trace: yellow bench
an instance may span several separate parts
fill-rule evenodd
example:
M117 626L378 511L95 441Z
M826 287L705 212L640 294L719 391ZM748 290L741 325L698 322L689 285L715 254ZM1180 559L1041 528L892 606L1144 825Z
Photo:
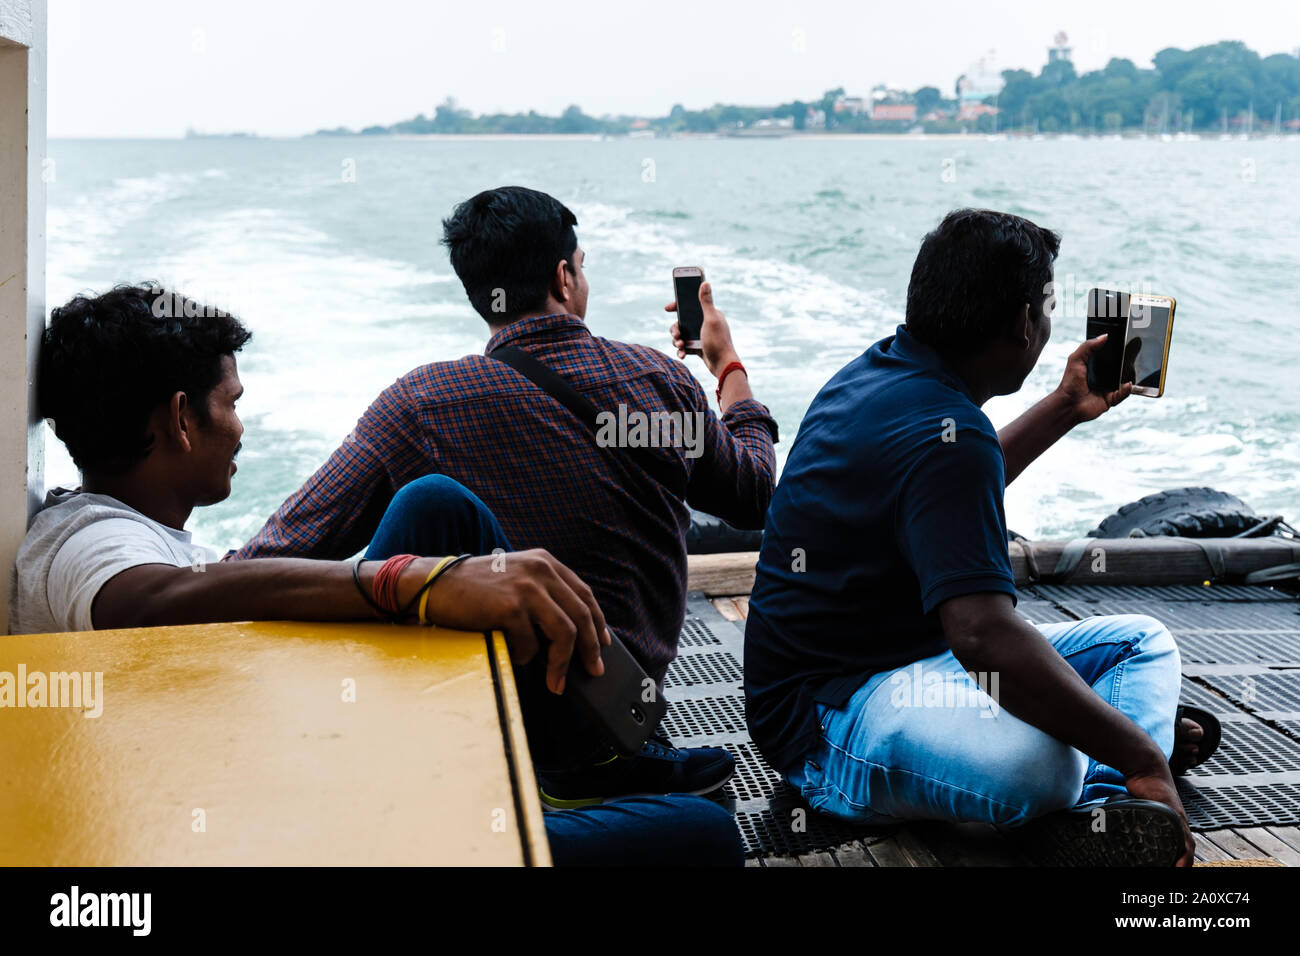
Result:
M503 636L374 624L266 622L0 637L0 865L550 865L550 856Z

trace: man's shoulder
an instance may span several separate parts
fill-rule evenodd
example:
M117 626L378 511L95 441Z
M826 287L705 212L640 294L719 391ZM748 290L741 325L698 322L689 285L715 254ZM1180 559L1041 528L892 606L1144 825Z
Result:
M869 351L857 357L835 373L813 400L808 415L845 414L866 428L878 429L883 422L928 421L936 415L953 418L959 426L992 431L992 426L982 411L959 386L943 377L914 367L878 362Z
M131 522L128 527L137 526L147 533L165 540L166 534L151 519L110 496L58 488L48 492L44 505L34 518L19 550L20 561L26 553L57 547L81 530L108 520Z
M427 363L412 369L397 379L381 396L381 400L408 401L418 404L461 399L475 392L496 389L509 380L503 377L504 364L485 355L470 354L458 358Z
M685 363L653 347L593 336L593 341L605 352L615 370L628 377L647 374L664 379L677 388L692 392L698 387L698 382L687 367Z
M691 394L698 388L698 382L683 363L651 347L595 336L583 340L586 347L556 351L553 344L539 358L563 375L572 376L573 383L583 390L594 381L626 381L650 378L670 387L679 394ZM462 402L530 387L511 367L484 354L470 354L456 359L431 362L413 369L395 381L377 400L378 404L426 406Z

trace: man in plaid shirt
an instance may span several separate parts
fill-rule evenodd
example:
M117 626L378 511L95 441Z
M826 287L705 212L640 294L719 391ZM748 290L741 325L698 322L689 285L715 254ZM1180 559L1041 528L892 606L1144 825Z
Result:
M595 337L585 324L588 290L572 212L548 195L516 186L479 193L457 207L443 225L453 267L492 334L485 352L509 345L525 351L559 375L603 413L676 413L702 423L702 445L652 449L679 478L684 497L655 480L630 482L626 469L643 469L628 448L602 447L590 426L518 372L485 354L419 366L380 394L342 445L234 557L289 556L344 559L366 546L395 492L428 473L449 476L474 492L496 517L512 549L545 548L591 587L610 627L659 683L675 655L685 612L687 503L743 528L760 528L775 482L776 422L754 396L707 283L699 291L705 317L699 352L711 374L722 377L718 394L721 419L710 410L705 392L684 365L653 349ZM735 770L731 755L719 748L677 749L657 735L636 759L615 759L568 700L546 692L541 674L525 666L517 676L533 753L550 806L579 806L633 792L707 792L722 786ZM674 323L671 331L681 359L687 351Z

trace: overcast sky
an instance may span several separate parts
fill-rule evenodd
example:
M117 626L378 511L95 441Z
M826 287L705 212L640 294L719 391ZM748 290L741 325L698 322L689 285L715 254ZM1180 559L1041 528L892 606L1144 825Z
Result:
M450 95L475 112L536 110L554 115L575 102L588 113L664 114L676 102L695 109L718 103L773 104L843 86L851 94L863 94L880 81L909 89L929 84L951 94L956 77L992 49L997 68L1040 69L1056 31L1067 31L1080 72L1102 66L1111 56L1126 57L1145 67L1158 49L1237 39L1264 55L1300 48L1300 5L1292 0L1184 0L1180 2L996 0L875 3L825 0L656 0L542 3L507 0L50 0L48 129L51 136L180 136L188 126L207 132L250 131L265 135L296 135L325 127L387 124L425 112Z

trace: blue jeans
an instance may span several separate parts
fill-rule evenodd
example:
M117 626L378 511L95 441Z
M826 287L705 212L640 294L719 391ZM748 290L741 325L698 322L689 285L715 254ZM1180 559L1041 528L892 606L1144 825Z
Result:
M927 819L1016 826L1043 814L1127 792L1123 775L997 707L995 686L990 699L949 651L905 666L872 675L841 709L817 704L822 739L788 780L813 808L844 819L867 824ZM1167 757L1172 753L1180 680L1180 657L1172 634L1158 621L1146 615L1119 615L1037 626L1043 635L1096 693L1143 728Z
M578 810L548 812L544 819L555 865L740 865L743 861L742 844L734 821L726 810L703 798L686 795L629 798ZM392 499L366 552L366 559L382 559L397 554L436 556L465 553L484 555L498 548L509 551L507 538L488 507L463 485L442 475L429 475L405 484ZM515 675L532 755L586 751L603 745L565 697L552 694L544 686L544 654L516 670Z
M466 553L477 555L491 554L494 549L510 550L508 541L496 518L482 501L468 489L451 478L439 475L429 475L415 480L402 487L390 502L365 554L367 560L383 559L396 554L412 554L429 557Z

